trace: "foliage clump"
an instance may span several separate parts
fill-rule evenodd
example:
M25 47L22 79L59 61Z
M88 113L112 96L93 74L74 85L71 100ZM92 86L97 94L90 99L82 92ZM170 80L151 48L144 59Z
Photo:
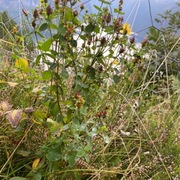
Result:
M26 55L22 41L18 47L12 49L12 56L6 62L1 62L0 81L0 146L0 177L4 179L12 178L37 179L151 179L165 179L178 178L179 168L179 118L179 79L173 74L166 73L165 78L157 75L160 65L154 67L152 50L157 46L153 43L151 35L138 46L133 35L129 24L124 23L122 9L123 1L119 0L119 6L112 11L110 2L101 0L101 7L94 5L97 13L89 14L85 8L85 4L75 1L61 1L55 0L53 5L45 1L40 1L40 6L33 10L32 16L23 9L24 16L31 25L32 31L28 36L33 34L37 44L38 55L35 60ZM176 47L175 42L170 45ZM166 70L170 66L165 64ZM156 51L162 53L157 47ZM169 55L163 58L168 59Z

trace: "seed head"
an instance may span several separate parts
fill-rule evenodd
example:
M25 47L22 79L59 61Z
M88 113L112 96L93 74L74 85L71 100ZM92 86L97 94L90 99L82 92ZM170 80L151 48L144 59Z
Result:
M46 9L46 13L48 16L52 14L53 12L53 10L49 4Z
M23 14L26 16L28 16L28 11L27 11L23 9L22 10Z
M34 19L32 22L32 27L35 28L36 27L36 23Z
M35 9L33 15L33 17L36 18L34 19L39 18L39 13L37 9Z

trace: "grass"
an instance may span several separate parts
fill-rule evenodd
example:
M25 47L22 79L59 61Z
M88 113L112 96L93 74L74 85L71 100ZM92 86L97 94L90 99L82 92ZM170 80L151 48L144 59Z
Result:
M180 83L178 78L174 75L169 76L167 72L163 77L157 76L158 72L162 65L167 65L166 61L171 52L178 43L179 39L173 45L160 65L152 70L151 62L154 58L150 56L148 62L141 62L134 65L130 70L124 70L124 74L120 76L120 81L109 86L104 81L98 89L94 86L90 86L90 90L75 96L72 88L74 79L70 76L65 78L63 86L65 94L61 108L61 114L65 115L63 121L61 116L55 117L56 104L51 104L48 100L52 100L55 96L46 93L54 82L49 83L43 80L42 76L43 70L38 67L31 64L32 59L28 59L30 63L27 72L14 66L15 62L19 55L25 54L24 48L18 46L14 49L8 50L11 56L6 56L6 48L0 55L2 60L0 63L0 102L8 103L13 106L8 110L4 111L4 106L0 105L0 179L13 179L14 178L55 180L62 179L66 180L77 179L85 180L96 179L130 179L134 180L149 179L161 180L162 179L180 179L180 127L180 104L179 91ZM22 114L18 126L13 129L10 119L6 116L11 110L22 109ZM80 103L81 108L74 107L72 103ZM2 40L0 46L9 42ZM32 108L34 111L25 111L26 108ZM72 111L67 108L72 107L74 108ZM142 70L142 64L146 67ZM168 70L168 66L166 66L166 73ZM15 114L12 119L17 115Z

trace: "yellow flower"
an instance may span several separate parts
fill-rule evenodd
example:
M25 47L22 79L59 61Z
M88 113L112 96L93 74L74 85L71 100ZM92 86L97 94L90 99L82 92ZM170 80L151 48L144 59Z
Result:
M116 60L114 60L113 63L114 65L118 65L120 63Z
M126 23L124 23L123 28L121 32L124 34L122 35L127 35L125 34L130 35L132 31L131 28L130 24Z
M23 58L20 58L16 60L15 63L15 67L18 68L22 70L27 70L28 68L28 61L27 60Z

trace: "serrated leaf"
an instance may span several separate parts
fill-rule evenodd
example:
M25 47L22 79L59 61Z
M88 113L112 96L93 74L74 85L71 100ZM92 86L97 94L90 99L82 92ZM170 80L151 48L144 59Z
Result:
M42 74L43 79L46 80L51 80L52 78L52 72L48 70L46 72L45 70Z
M39 30L40 32L46 30L48 28L48 24L47 23L43 23L39 28Z
M6 117L9 121L14 129L15 128L16 128L22 116L22 110L13 110L9 112L6 116Z

